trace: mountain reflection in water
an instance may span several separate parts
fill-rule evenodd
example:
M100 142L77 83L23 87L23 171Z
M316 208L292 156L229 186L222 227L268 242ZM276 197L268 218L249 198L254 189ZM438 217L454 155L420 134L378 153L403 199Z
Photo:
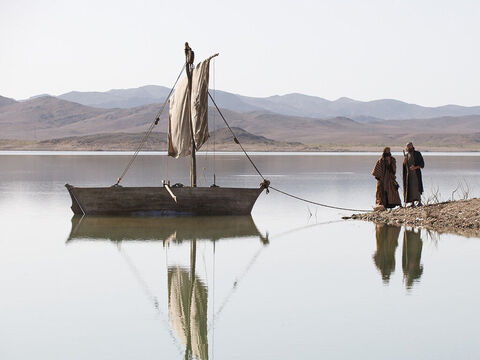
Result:
M375 224L376 236L376 251L372 258L381 275L382 279L385 284L389 283L391 275L394 271L396 266L395 255L398 243L401 227L382 224ZM412 289L414 282L419 282L424 269L421 263L421 256L423 243L421 237L421 231L405 228L403 234L402 263L405 285L407 289Z
M97 216L74 216L71 220L72 224L71 231L66 243L77 241L110 241L116 244L118 248L122 253L121 243L125 241L130 242L134 241L141 242L161 241L167 247L179 245L186 241L190 244L189 260L189 266L177 264L167 264L168 292L168 311L169 325L178 340L183 344L184 358L204 360L209 358L208 329L208 286L197 273L197 241L213 241L215 257L215 241L239 238L258 237L262 245L261 250L268 244L268 238L263 236L257 228L251 216L193 217L119 217ZM140 284L146 288L146 292L153 301L155 309L159 309L159 302L150 290L147 284L130 258L126 254L122 254ZM258 255L258 252L248 264L247 271ZM229 293L223 304L228 301L232 293ZM238 284L238 279L234 283L234 289ZM223 309L222 304L217 314Z

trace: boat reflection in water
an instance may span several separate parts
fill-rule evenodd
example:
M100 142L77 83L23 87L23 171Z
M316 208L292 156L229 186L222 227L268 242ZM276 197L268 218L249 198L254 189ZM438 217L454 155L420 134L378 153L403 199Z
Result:
M261 243L260 252L268 243L268 238L261 235L251 216L191 217L152 218L138 217L119 217L73 216L72 221L72 229L67 242L78 241L113 241L120 250L122 241L162 241L166 247L188 241L190 245L189 258L174 264L167 264L168 288L168 313L169 323L177 338L183 345L185 359L209 359L208 329L208 286L197 273L197 242L204 240L213 242L214 250L216 241L238 238L245 238L258 237ZM154 301L154 306L158 309L159 305L155 296L149 295ZM139 279L139 283L146 284L143 279Z
M259 232L251 216L232 216L180 217L134 217L100 216L86 216L76 215L71 218L72 223L71 232L67 241L83 239L96 240L127 241L161 241L165 242L172 241L180 242L184 240L207 240L216 241L222 239L227 239L243 237L258 237L262 243L268 243L268 239Z
M401 227L382 224L375 224L376 234L376 251L372 258L381 275L382 279L385 284L389 283L391 275L394 272L396 263L395 258L395 254L398 244ZM407 289L411 289L414 283L419 281L423 272L423 267L421 264L422 245L421 232L422 231L404 228L403 237L402 263L405 285Z

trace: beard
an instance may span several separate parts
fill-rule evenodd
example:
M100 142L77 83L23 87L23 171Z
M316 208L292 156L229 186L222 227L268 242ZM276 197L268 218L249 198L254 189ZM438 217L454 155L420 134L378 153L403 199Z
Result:
M409 153L413 153L414 152L414 148L413 147L409 149L408 150Z

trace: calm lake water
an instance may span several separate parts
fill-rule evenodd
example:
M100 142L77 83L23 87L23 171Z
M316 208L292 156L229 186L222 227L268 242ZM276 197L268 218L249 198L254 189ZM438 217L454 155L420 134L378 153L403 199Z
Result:
M204 218L147 218L73 217L70 198L63 184L112 186L130 157L123 155L0 153L0 359L9 359L279 359L318 358L335 359L477 359L480 352L478 327L480 323L478 275L480 271L480 239L375 225L370 223L340 220L350 212L317 208L273 192L261 195L250 217ZM355 208L372 208L376 184L370 173L378 154L254 154L253 159L275 187L324 203ZM460 183L467 183L472 196L480 196L480 156L476 154L425 154L426 167L424 173L426 195L438 191L445 200ZM238 154L198 155L199 185L211 185L214 168L219 186L258 186L261 180L244 157ZM188 160L170 160L160 154L141 155L123 181L123 185L157 185L167 178L174 182L188 183Z

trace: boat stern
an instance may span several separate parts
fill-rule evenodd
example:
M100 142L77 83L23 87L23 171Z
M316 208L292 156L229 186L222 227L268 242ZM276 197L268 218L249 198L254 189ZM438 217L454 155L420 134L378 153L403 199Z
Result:
M72 202L71 208L74 214L79 215L85 215L84 211L83 211L81 206L76 197L74 191L75 187L69 184L65 184L65 186L67 189L70 195Z

